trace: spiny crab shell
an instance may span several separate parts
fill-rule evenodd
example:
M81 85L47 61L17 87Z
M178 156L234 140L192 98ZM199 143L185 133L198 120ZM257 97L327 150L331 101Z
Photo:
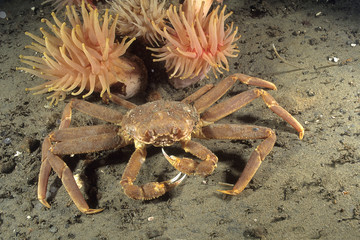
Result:
M185 103L172 101L157 100L159 101L150 102L135 108L127 112L127 113L122 120L121 126L124 126L125 133L131 138L143 144L151 144L158 147L170 146L175 142L191 137L191 134L199 121L199 115L193 107Z

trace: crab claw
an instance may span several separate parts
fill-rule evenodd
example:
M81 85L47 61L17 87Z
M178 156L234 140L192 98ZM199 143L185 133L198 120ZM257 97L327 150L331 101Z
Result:
M181 172L185 174L190 175L194 174L196 171L196 169L199 164L193 160L189 158L180 158L172 155L170 156L165 152L163 148L162 147L162 152L164 156L169 162L172 166Z
M187 176L185 173L179 180L179 176L180 177L182 173L180 171L178 175L177 175L173 178L167 181L167 182L171 184L175 184L177 185L181 183L185 178Z
M179 174L178 174L173 178L167 181L162 182L163 186L167 189L165 190L168 191L176 187L177 186L185 179L186 175L185 173L180 179L180 177L182 173L180 171Z
M175 163L181 159L177 157L172 155L170 156L165 152L164 148L162 148L162 152L164 156L172 165L177 164Z

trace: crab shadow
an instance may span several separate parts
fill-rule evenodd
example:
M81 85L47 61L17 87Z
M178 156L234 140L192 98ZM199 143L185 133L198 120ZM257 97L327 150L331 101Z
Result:
M238 179L240 175L243 171L246 165L248 158L247 160L246 154L241 154L227 153L223 151L216 151L215 153L217 156L219 160L218 167L218 169L224 171L224 176L221 180L226 183L235 183Z
M87 202L91 208L98 206L99 202L99 196L98 191L99 187L99 169L110 166L115 166L116 171L121 176L129 159L134 151L134 146L129 146L117 150L107 151L91 154L79 154L72 157L64 155L63 159L74 173L79 174L81 180L85 183L83 191ZM253 144L247 141L241 140L226 141L226 145L228 141L233 147L239 145L238 151L230 150L227 153L227 149L221 150L213 151L219 160L217 169L211 175L205 178L218 178L220 176L212 177L212 175L220 174L221 179L217 182L236 183L243 171L251 153L259 143ZM174 177L178 172L174 167L169 164L163 155L160 147L148 146L146 160L139 172L136 183L140 185L152 181L157 181L159 182L166 181ZM150 201L144 201L144 204L162 202L166 202L175 197L181 195L183 188L180 186L176 187L176 191L170 191L158 198ZM168 155L174 155L178 157L188 157L194 159L197 157L185 152L180 146L180 144L176 144L165 148ZM62 184L60 179L56 178L49 186L50 194L47 198L49 202L53 201ZM211 150L210 144L203 140L200 142ZM220 198L224 196L214 191L214 195ZM120 184L119 185L119 193L122 192ZM221 189L225 187L218 185ZM200 139L194 139L196 142Z

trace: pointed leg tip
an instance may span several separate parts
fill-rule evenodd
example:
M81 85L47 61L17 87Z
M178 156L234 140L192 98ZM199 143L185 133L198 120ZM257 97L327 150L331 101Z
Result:
M50 208L51 207L49 203L44 199L39 199L40 203L44 205L45 207Z
M303 129L300 133L299 131L299 139L302 140L304 135L304 131Z
M237 191L231 190L216 190L224 194L232 195L236 195L239 194Z
M105 209L88 209L81 211L84 212L86 214L95 214L103 211Z

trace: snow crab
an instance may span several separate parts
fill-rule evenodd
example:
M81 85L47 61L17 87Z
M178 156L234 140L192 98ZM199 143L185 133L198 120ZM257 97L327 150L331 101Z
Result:
M273 148L276 138L275 132L271 128L249 125L227 124L219 124L215 122L238 110L260 96L267 106L284 120L294 127L302 140L304 133L304 129L300 123L282 107L263 89L254 88L238 94L219 103L215 104L237 81L250 85L275 90L276 86L270 82L257 78L241 74L234 74L222 80L216 85L206 85L181 101L171 101L159 100L138 106L125 100L112 96L110 100L128 109L125 115L115 110L73 98L64 109L59 129L49 134L44 140L42 147L42 161L38 183L38 200L47 207L51 207L46 200L47 183L52 168L57 173L70 197L80 211L87 214L92 214L102 211L102 209L90 209L78 187L71 171L65 162L61 159L62 155L85 153L120 148L134 143L135 149L125 169L120 182L125 194L130 198L142 200L147 200L159 197L179 184L186 175L197 175L206 176L212 173L217 166L218 158L212 151L192 139L196 138L205 139L263 139L250 156L243 172L232 190L220 190L225 194L236 195L243 191L255 174L261 163ZM134 183L141 167L146 158L146 146L165 147L173 144L178 141L184 150L197 157L201 161L196 161L192 159L169 156L163 151L164 155L173 167L180 171L179 175L170 180L161 182L151 182L140 186ZM80 127L74 128L70 127L72 111L74 109L113 124ZM181 179L181 173L185 174Z

